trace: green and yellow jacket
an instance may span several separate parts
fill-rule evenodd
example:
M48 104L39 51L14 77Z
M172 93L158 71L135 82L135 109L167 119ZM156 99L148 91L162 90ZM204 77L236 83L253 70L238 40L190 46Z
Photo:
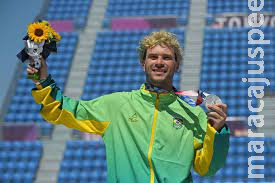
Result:
M60 90L50 76L33 90L32 94L36 102L42 105L41 110L41 114L44 119L54 124L62 124L70 128L76 129L85 132L101 135L105 144L108 169L108 183L173 183L192 182L192 177L190 171L192 167L199 174L203 176L208 175L213 175L219 169L224 166L229 146L229 130L225 125L219 133L207 123L207 117L204 111L199 107L192 107L182 100L177 95L170 93L166 93L160 94L146 90L143 84L139 90L134 90L130 92L120 92L107 95L88 101L74 100L62 95Z

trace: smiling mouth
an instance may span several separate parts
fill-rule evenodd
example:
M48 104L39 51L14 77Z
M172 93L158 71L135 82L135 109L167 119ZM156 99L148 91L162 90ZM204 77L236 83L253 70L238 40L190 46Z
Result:
M161 69L152 69L153 72L158 73L166 73L168 71Z

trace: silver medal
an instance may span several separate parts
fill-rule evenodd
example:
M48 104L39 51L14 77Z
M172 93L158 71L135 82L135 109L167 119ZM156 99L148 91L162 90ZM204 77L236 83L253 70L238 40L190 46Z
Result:
M204 100L205 106L207 110L211 110L207 107L208 105L221 104L222 102L222 101L218 96L211 94L208 95L207 94Z
M210 111L210 109L206 106L210 105L221 104L222 102L222 101L217 95L211 94L204 92L200 91L200 90L196 92L192 90L188 90L190 91L180 91L175 93L182 96L188 96L196 101L196 105L199 105L204 104L206 109Z

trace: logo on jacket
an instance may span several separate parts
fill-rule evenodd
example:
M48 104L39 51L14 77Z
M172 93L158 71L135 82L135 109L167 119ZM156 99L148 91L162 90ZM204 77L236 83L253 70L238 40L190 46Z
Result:
M138 117L137 113L135 113L127 119L129 120L127 121L133 122L137 122L138 121Z
M183 119L176 117L174 117L173 122L173 127L176 129L181 129L183 125Z

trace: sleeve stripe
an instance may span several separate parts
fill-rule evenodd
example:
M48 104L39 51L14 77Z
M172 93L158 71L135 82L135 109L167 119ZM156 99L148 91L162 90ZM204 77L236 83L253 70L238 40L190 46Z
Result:
M32 94L36 103L41 104L43 106L40 112L44 119L54 124L64 124L65 126L90 133L94 133L96 134L103 135L104 131L106 130L110 123L111 122L100 122L93 120L78 120L71 111L64 109L60 109L61 103L60 101L55 100L51 94L53 89L49 86L40 90L32 90Z
M206 133L204 138L203 147L201 150L197 150L196 153L194 163L194 170L202 176L206 175L208 171L212 160L213 154L214 141L216 130L208 124L207 123L207 128Z
M207 173L206 176L215 174L217 170L218 170L223 167L226 161L226 159L229 147L229 142L230 130L226 130L225 126L219 134L218 131L215 135L214 148L215 146L214 150L212 160Z
M194 149L195 151L201 148L202 148L203 144L201 143L199 143L199 141L195 139L194 140Z
M194 170L202 176L210 176L215 174L219 169L223 167L226 161L226 159L229 147L229 142L230 130L226 128L225 126L219 134L213 127L208 124L206 134L204 139L203 148L199 150L195 149L196 150L196 156L194 162ZM199 147L198 142L194 142L194 147Z

